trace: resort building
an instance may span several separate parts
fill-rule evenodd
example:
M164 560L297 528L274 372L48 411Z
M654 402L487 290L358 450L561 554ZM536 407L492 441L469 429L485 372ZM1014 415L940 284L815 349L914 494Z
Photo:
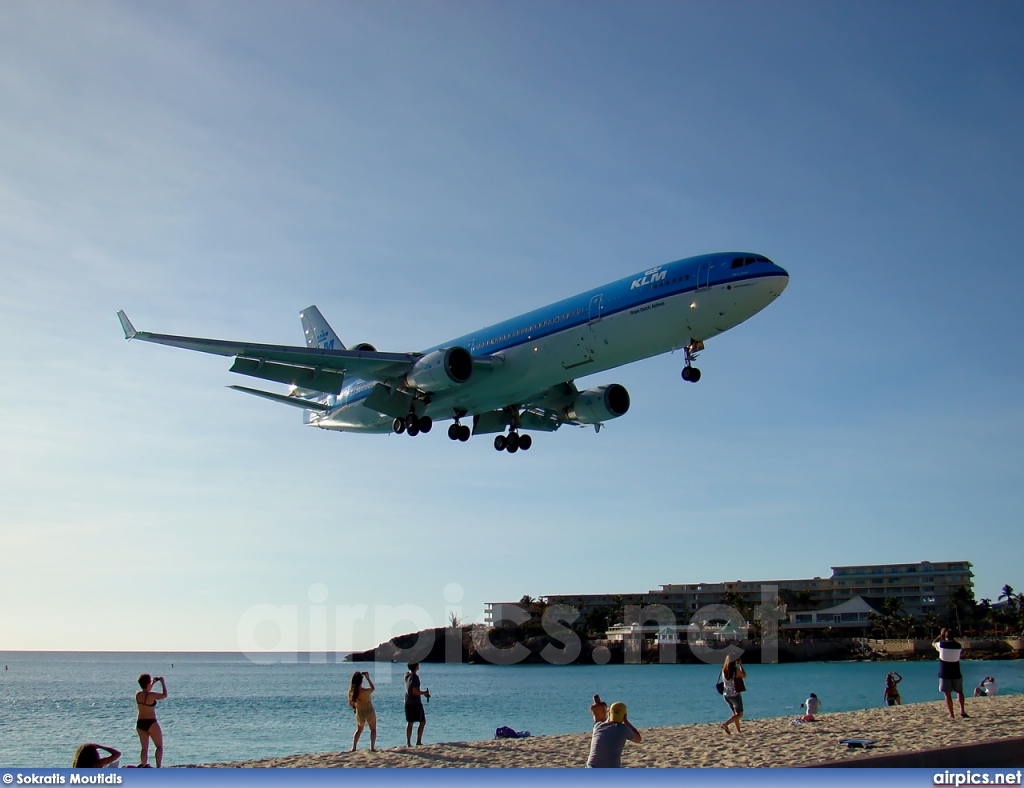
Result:
M834 606L819 610L804 612L795 611L788 613L788 620L780 626L784 629L814 630L818 629L867 630L870 626L870 616L883 614L883 601L878 599L868 599L858 596Z
M721 603L727 598L740 599L751 608L762 603L762 587L774 585L790 616L790 626L796 623L792 616L796 612L818 612L824 616L867 615L868 610L842 608L843 604L861 596L869 599L868 607L894 597L904 613L920 619L931 612L942 614L947 611L952 596L959 589L973 590L972 564L967 561L935 562L923 561L918 563L887 564L832 567L832 577L822 578L763 580L742 580L711 583L667 584L645 593L609 594L553 594L541 598L544 604L567 604L577 609L583 616L602 609L618 613L626 605L663 606L671 611L679 625L688 624L700 608ZM505 619L510 605L522 610L520 603L486 603L485 608L485 624L492 626Z

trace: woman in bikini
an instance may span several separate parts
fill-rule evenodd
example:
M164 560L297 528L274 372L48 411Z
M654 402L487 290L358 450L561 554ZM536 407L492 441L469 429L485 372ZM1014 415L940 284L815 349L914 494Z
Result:
M139 736L141 745L140 766L144 767L148 766L148 757L149 743L151 738L155 746L155 758L158 769L162 765L163 745L162 731L159 723L156 718L155 708L158 701L167 698L167 688L163 677L152 678L149 674L143 674L137 679L141 689L135 696L138 709L138 717L136 725L136 730ZM153 687L158 681L161 685L161 692L154 692Z
M897 686L902 680L902 676L894 671L887 674L885 684L883 699L888 706L901 705L901 697Z
M352 677L348 695L349 705L354 709L357 728L353 737L352 751L356 750L358 741L365 726L369 725L371 750L375 752L376 730L376 716L371 697L375 688L368 672L355 672ZM364 678L368 686L362 686Z

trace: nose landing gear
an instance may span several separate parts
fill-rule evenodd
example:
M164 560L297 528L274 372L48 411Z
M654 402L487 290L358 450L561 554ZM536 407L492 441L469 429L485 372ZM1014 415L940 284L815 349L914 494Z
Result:
M691 342L683 348L685 356L685 365L681 374L683 380L689 382L695 383L701 379L701 371L697 368L692 366L692 362L697 358L698 353L704 349L703 341L691 339Z

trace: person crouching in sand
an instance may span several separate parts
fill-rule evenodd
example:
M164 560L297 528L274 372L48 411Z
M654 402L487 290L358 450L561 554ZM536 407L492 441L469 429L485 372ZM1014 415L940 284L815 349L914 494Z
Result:
M120 758L121 754L119 750L94 743L85 743L78 748L74 756L72 766L74 768L104 768L114 763ZM105 751L107 755L101 756L99 750Z
M723 730L729 735L729 725L735 723L736 733L741 733L740 720L743 715L743 702L741 694L745 687L742 681L747 676L739 659L733 661L728 654L724 662L722 672L722 681L724 685L723 697L733 713L726 722L722 724Z
M627 706L620 702L613 703L610 707L595 694L590 709L594 722L591 746L586 768L620 768L622 751L627 740L639 744L642 739L640 732L627 720Z
M992 697L998 695L998 687L995 677L989 676L984 678L980 684L974 689L974 697Z
M356 726L351 751L356 751L358 742L364 727L368 725L370 729L370 751L376 751L375 744L377 731L376 726L376 716L371 697L375 689L368 672L354 672L352 677L348 694L348 704L354 709ZM364 677L367 685L363 686Z
M802 722L812 722L816 721L816 716L821 706L821 701L815 693L811 692L808 698L802 705L805 710L805 714L800 718Z

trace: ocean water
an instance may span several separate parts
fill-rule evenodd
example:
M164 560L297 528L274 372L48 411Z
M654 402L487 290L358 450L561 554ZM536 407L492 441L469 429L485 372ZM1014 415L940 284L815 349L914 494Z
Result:
M228 761L300 753L348 750L355 725L345 697L353 670L369 670L377 687L373 700L378 716L378 747L404 746L403 665L387 663L312 663L303 655L294 663L258 664L238 654L0 652L0 767L67 767L78 744L90 740L123 750L122 765L137 762L138 740L134 731L136 678L142 672L166 676L170 696L157 707L165 738L165 765ZM630 718L639 728L716 721L727 717L725 704L714 688L719 668L705 665L623 665L593 666L424 664L421 668L422 685L431 690L423 743L488 739L501 724L536 735L589 731L591 724L588 707L595 692L608 702L627 702ZM824 713L880 706L885 674L893 668L905 677L900 689L904 702L939 700L935 662L849 663L747 665L746 719L795 714L810 691L819 694ZM985 675L996 675L1002 693L1024 693L1024 660L962 663L968 695ZM365 730L359 748L369 747L369 730Z

